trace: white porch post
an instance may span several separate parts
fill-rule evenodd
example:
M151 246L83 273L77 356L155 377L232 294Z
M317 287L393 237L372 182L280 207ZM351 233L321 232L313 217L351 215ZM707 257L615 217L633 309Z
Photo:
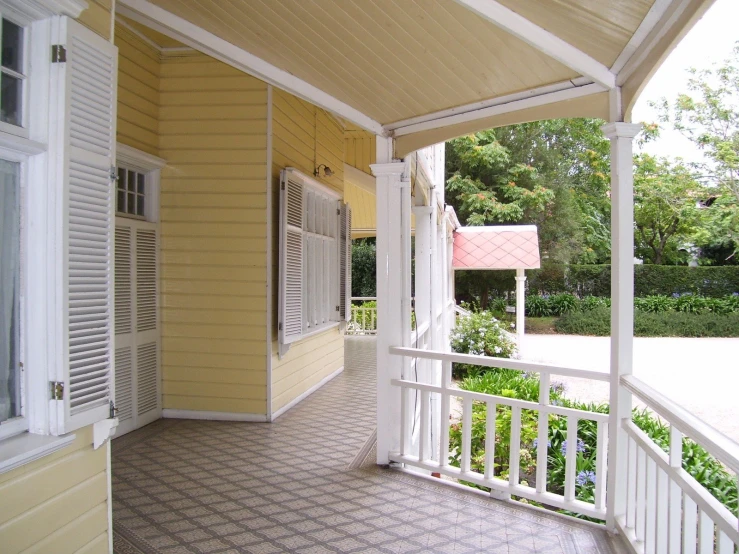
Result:
M432 295L432 274L435 270L431 260L432 253L431 218L431 206L414 206L412 210L415 216L415 303L416 325L417 329L427 322L431 325L433 320L432 309L433 304Z
M525 286L526 278L524 269L516 269L516 330L519 354L520 352L521 354L523 343L522 343L525 331Z
M377 163L370 166L376 178L377 250L377 464L384 465L389 464L389 452L400 450L401 407L400 390L390 384L391 379L400 379L404 374L405 358L389 355L389 346L410 346L410 220L411 202L409 181L405 177L406 163L392 161L393 144L392 140L378 135L377 140Z
M610 411L609 428L607 502L606 524L610 531L616 531L616 519L625 514L627 467L627 437L621 426L622 419L630 417L632 406L632 394L619 384L621 376L632 374L633 350L634 243L633 188L633 139L641 129L641 125L616 122L604 126L602 130L611 142L611 199L612 207L611 238L612 242L611 315Z

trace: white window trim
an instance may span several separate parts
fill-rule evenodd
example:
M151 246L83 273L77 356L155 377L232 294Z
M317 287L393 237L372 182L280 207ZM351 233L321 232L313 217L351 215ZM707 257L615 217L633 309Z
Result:
M159 221L160 191L161 169L166 166L166 160L121 143L116 144L116 167L121 166L145 174L145 209L144 220L155 223ZM141 218L122 213L116 212L116 217L130 217L134 219L141 219Z

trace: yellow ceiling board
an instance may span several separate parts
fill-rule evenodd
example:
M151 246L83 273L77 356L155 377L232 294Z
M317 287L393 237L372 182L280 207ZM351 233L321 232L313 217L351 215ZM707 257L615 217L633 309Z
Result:
M430 145L449 140L456 137L487 129L528 122L559 118L594 117L606 119L608 115L609 102L608 93L601 93L580 98L499 115L487 118L429 130L402 136L396 139L395 148L395 156L403 157L412 152Z
M613 64L630 39L653 4L653 0L498 0L500 3L546 30L554 34L609 67Z
M574 72L466 9L452 0L254 0L152 0L154 4L187 20L279 68L287 71L384 124L574 78Z

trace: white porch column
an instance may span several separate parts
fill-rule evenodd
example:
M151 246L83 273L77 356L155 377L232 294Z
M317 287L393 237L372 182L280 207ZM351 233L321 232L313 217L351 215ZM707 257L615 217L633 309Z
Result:
M435 269L432 264L432 252L431 215L432 208L428 206L414 206L412 210L415 216L415 301L416 329L426 323L432 324L432 273Z
M392 161L393 139L377 136L377 163L370 166L376 178L377 252L377 464L384 465L389 463L389 452L400 450L400 390L390 384L391 379L400 379L404 374L404 365L408 362L404 358L389 355L389 346L410 346L410 224L411 198L405 163Z
M627 437L621 426L622 419L630 417L632 406L631 394L620 386L620 377L632 373L633 347L634 247L633 184L633 139L641 129L641 125L616 122L604 126L602 130L611 142L611 239L612 243L611 314L610 410L609 429L607 503L607 527L612 531L616 531L616 518L625 515L627 464Z
M525 286L526 278L524 269L516 269L516 331L519 353L522 352L523 339L525 331Z

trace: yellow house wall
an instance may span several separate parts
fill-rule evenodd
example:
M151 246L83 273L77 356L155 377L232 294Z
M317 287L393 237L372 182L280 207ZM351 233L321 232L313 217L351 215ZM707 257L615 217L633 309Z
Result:
M0 475L0 550L3 554L32 553L66 554L75 552L94 553L108 553L109 540L108 527L107 446L93 450L92 425L75 432L76 438L72 444L52 454ZM107 39L110 34L110 0L88 0L89 8L82 13L81 23Z
M327 164L335 173L332 177L319 179L323 184L343 194L344 188L343 168L344 158L344 130L337 120L322 110L280 90L274 89L272 96L272 188L273 192L272 259L272 321L277 322L277 297L279 272L278 259L278 247L279 171L285 167L294 167L311 176L315 167L320 164ZM273 323L272 366L272 409L273 413L286 406L343 366L344 360L343 336L336 327L293 344L287 354L280 359L278 355L277 330Z
M119 50L119 59L117 121L117 141L153 155L159 155L159 138L158 134L160 94L160 56L158 51L123 26L115 25L115 43Z
M107 461L106 446L93 451L92 426L77 431L73 444L55 453L0 475L0 550L3 554L32 553L66 554L75 552L98 553L108 552Z
M345 146L345 163L359 170L371 175L371 171L370 164L374 164L376 160L376 139L375 135L363 130L349 128L344 132Z
M266 294L267 238L267 84L209 57L195 53L163 59L160 69L159 98L159 155L168 162L161 175L160 250L163 400L164 409L257 414L267 415L267 307Z

